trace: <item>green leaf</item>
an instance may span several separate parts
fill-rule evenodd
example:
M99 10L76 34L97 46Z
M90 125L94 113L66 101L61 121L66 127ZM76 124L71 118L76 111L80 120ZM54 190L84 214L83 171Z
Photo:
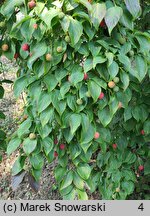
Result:
M124 65L126 70L129 71L131 67L131 62L129 58L125 55L121 53L118 55L118 57L119 61Z
M60 89L60 93L62 97L63 99L66 94L70 89L70 83L68 82L66 82L62 84Z
M76 87L76 84L82 81L84 77L84 75L81 67L77 65L73 65L75 66L73 67L71 72L70 79L71 84L75 85Z
M14 1L10 0L6 0L8 1L5 1L1 7L1 8L0 12L5 16L8 18L10 18L10 17L12 14L15 8L15 6L19 6L23 4L24 2L24 0L12 0Z
M129 12L133 15L134 18L137 18L141 11L140 2L139 0L124 0L127 8Z
M0 111L0 119L5 119L5 114L4 113Z
M137 76L138 80L141 82L144 78L147 72L147 64L144 58L140 56L136 56L135 58L136 62L136 69L138 73Z
M57 86L58 82L54 75L52 74L47 74L44 78L44 82L46 85L48 89L49 92L50 90L50 92Z
M90 177L91 171L91 167L87 164L79 164L77 168L77 172L82 179L86 180Z
M21 143L21 139L17 137L13 139L9 142L7 149L7 154L9 155L13 152L19 147Z
M40 120L43 128L47 123L52 121L54 117L54 109L51 107L49 107L46 109L42 112L41 112L40 116Z
M39 170L40 168L41 170L44 164L44 159L42 155L43 154L37 154L35 155L31 155L30 158L30 162L31 164L34 168L35 169Z
M53 18L59 15L59 11L58 10L51 7L50 10L48 10L47 12L46 7L40 15L41 19L45 22L49 29L53 28L52 27L52 24L51 23Z
M132 109L129 105L124 111L124 120L125 122L132 118Z
M112 7L107 10L105 18L105 21L108 28L109 33L110 35L112 31L115 26L116 26L120 19L123 13L123 11L121 7L115 6L116 7Z
M126 72L122 72L121 74L120 72L120 77L123 84L123 89L126 90L128 88L129 84L130 81L129 76Z
M23 90L27 87L28 83L28 77L27 76L23 76L21 77L20 77L15 81L14 86L14 93L15 97L19 97L19 96Z
M53 140L49 137L44 138L41 142L41 143L44 149L46 155L48 155L51 151L52 150L54 145Z
M93 58L93 68L94 70L97 64L101 64L105 62L107 59L100 56L97 56Z
M88 10L89 11L93 10L92 9L92 7L90 3L86 0L77 0L78 3L80 3L85 6Z
M77 144L71 144L69 147L70 155L72 160L74 160L80 155L81 151L81 149L79 145Z
M88 196L86 192L84 191L78 190L77 188L78 198L80 200L88 200Z
M84 63L84 71L85 73L89 71L93 68L93 60L91 59L86 59L86 61Z
M28 155L34 151L37 145L37 140L30 140L30 138L26 138L23 143L23 148L24 152Z
M82 178L75 172L74 173L73 182L76 187L81 190L84 188L84 182Z
M0 84L0 99L2 99L4 95L4 89Z
M133 30L134 26L131 14L126 10L125 11L124 9L123 14L120 20L120 23L124 25L125 27L131 29L129 30Z
M54 172L55 178L58 183L61 182L64 177L65 174L67 170L66 171L66 167L63 167L59 166L55 168Z
M74 114L76 113L72 114L69 118L69 124L71 129L71 133L74 134L76 130L77 130L81 123L81 115L79 114Z
M94 81L93 80L89 80L88 85L88 90L90 93L95 103L97 101L99 96L100 96L101 91L101 87Z
M29 68L32 69L32 66L33 64L37 59L45 54L47 50L47 46L45 42L38 42L40 43L36 43L32 48L31 46L31 50L32 56L29 58L28 63L27 62Z
M150 159L149 159L145 162L144 167L144 175L149 175L150 173Z
M78 42L79 41L81 36L83 32L83 27L81 23L82 22L78 22L80 21L73 19L71 16L70 19L70 23L68 31L71 41L71 45L74 47Z
M116 75L117 75L119 71L119 67L117 63L114 61L113 61L111 65L108 67L108 71L110 76L110 79L114 79L112 78L116 77Z
M13 177L14 176L21 172L23 168L25 160L25 157L23 156L19 156L16 160L14 164L13 163L12 172Z
M66 174L66 178L65 176L61 184L60 190L62 190L71 185L73 180L73 171L69 171L67 175Z
M90 14L91 20L95 28L98 30L99 27L101 22L105 16L106 14L106 7L105 3L94 3L96 4L92 4L92 9L89 14Z
M144 128L143 126L144 131L146 134L150 134L150 120L148 120L144 122Z
M106 107L102 110L100 110L99 109L98 114L99 119L104 127L106 127L111 121L113 117L113 116L110 111L108 107Z
M50 94L44 91L43 93L42 91L38 101L38 112L40 113L44 110L49 106L51 102L51 98Z
M18 130L17 131L18 136L20 137L25 134L28 133L31 126L32 122L30 118L27 119L20 125Z
M36 21L34 19L30 19L30 20L25 21L22 25L20 30L22 35L23 35L23 36L27 41L31 41L30 40L34 31L33 25Z
M133 182L130 181L126 182L125 181L121 183L121 186L124 191L129 195L130 194L134 191L134 187L135 187Z
M81 145L86 144L90 142L94 137L95 130L94 126L90 124L86 131L81 130L83 131L81 131L81 136L80 145L83 146Z

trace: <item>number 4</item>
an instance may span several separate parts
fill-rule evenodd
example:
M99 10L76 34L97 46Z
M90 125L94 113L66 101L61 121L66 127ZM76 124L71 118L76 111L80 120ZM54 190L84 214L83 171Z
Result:
M144 210L143 203L141 203L138 208L139 210L143 211Z

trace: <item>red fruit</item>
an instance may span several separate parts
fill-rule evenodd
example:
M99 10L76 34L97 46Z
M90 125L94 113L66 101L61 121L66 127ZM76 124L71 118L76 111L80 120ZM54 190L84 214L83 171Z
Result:
M29 49L29 45L27 44L23 44L22 47L23 52L24 51L28 51Z
M28 3L28 7L31 9L35 7L36 5L35 1L33 0L32 0Z
M94 137L96 139L98 139L100 136L99 132L95 132Z
M17 53L16 54L15 52L14 57L16 60L19 56L19 54Z
M54 138L54 143L55 145L59 143L58 142L57 137L55 140Z
M116 149L117 148L117 144L116 143L112 145L113 149Z
M143 130L141 130L141 135L144 135L145 133L145 131Z
M100 27L104 28L105 26L106 28L106 24L104 20L102 20L100 24Z
M60 144L60 149L63 150L65 149L65 144Z
M54 155L54 157L58 157L58 154L55 150Z
M144 167L145 166L141 165L138 167L139 171L143 171L144 169Z
M104 94L105 93L101 92L99 98L99 99L103 99L104 98Z
M84 80L87 80L88 78L88 74L86 73L84 73Z
M35 24L33 24L33 28L36 29L38 28L38 26L35 22Z

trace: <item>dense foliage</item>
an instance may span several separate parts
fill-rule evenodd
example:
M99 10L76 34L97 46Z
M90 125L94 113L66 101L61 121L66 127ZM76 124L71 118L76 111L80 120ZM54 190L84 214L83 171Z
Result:
M116 0L100 1L74 0L50 1L5 0L1 7L1 30L2 38L0 42L1 53L10 59L15 58L19 66L18 77L14 85L14 93L17 98L23 90L27 92L27 102L24 113L24 120L10 142L7 149L8 156L17 149L21 152L12 169L12 174L19 184L27 171L29 174L29 180L32 186L37 190L45 159L50 163L54 160L58 161L55 168L55 177L60 192L64 199L74 199L77 195L78 199L88 199L87 190L92 193L98 189L103 199L127 199L133 192L140 175L147 177L150 173L150 153L149 149L150 133L150 121L149 117L150 97L149 81L150 73L150 34L147 29L149 25L147 21L142 27L144 17L148 16L148 9L143 15L139 0Z

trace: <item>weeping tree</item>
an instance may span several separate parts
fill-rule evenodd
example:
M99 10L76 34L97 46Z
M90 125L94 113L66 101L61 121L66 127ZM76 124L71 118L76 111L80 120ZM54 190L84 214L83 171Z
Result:
M142 10L148 2L136 0L111 0L107 1L67 0L45 1L7 0L1 4L1 29L0 54L4 55L9 59L14 59L18 65L17 79L14 84L14 93L17 98L22 92L26 92L26 104L24 108L24 118L8 145L7 152L10 156L16 149L20 153L12 168L13 184L14 189L20 184L26 174L29 178L29 182L34 189L38 190L43 167L46 160L50 163L56 160L54 174L58 189L63 199L88 199L88 190L91 194L98 190L103 199L128 199L129 195L132 195L139 178L144 175L145 179L150 173L150 153L149 149L150 133L149 107L150 103L149 91L150 62L150 34L148 30L148 10ZM145 19L144 28L142 25Z

